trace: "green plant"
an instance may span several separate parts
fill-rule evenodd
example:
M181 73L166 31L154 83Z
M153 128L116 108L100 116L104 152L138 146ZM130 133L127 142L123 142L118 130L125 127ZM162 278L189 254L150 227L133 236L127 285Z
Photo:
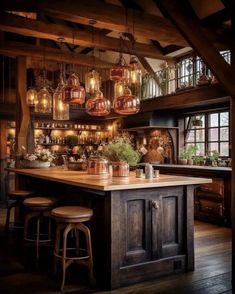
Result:
M201 161L205 160L204 159L204 157L202 156L194 156L194 160L196 165L199 165Z
M190 146L185 146L180 150L180 154L179 155L181 159L188 159L188 160L192 159L192 158L196 153L197 147L193 145L188 145Z
M213 150L212 152L211 150L211 155L209 157L211 161L218 161L220 155L218 151L217 150Z
M125 161L131 166L135 166L138 162L140 159L140 155L138 151L134 150L130 140L128 138L120 137L115 137L109 144L104 147L103 155L110 161Z
M68 135L66 138L66 143L71 150L73 147L78 145L78 136L74 135Z

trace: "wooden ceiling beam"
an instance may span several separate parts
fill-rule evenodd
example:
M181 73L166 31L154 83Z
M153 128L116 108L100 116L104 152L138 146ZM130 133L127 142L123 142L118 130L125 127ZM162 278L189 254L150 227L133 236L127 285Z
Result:
M203 26L207 26L215 29L221 26L222 23L230 19L231 19L231 11L226 8L223 9L218 11L202 19L201 22Z
M215 76L221 83L224 88L228 93L228 94L235 98L235 72L232 70L230 65L225 61L211 41L207 38L196 16L192 8L186 0L179 1L175 0L155 0L155 2L159 8L164 10L168 15L171 20L178 28L181 33L192 47L195 50L205 63L211 70Z
M71 53L56 49L47 47L37 46L32 45L24 43L14 42L10 42L6 41L0 44L0 54L11 56L30 56L30 57L43 59L51 61L68 63L69 64L75 64L88 66L93 67L94 65L94 60L92 56L88 56L81 54ZM97 68L110 68L114 64L95 58L95 64Z
M116 52L120 50L120 42L118 38L114 38L105 36L102 32L96 31L94 38L94 43L92 43L92 37L90 31L78 29L70 28L66 26L58 24L48 24L42 21L33 20L20 17L21 16L5 13L0 15L0 30L8 32L11 32L33 37L58 41L58 37L62 37L66 43L88 47L92 47L95 45L96 48L107 50L116 51ZM160 50L155 47L156 46L136 42L134 50L131 42L127 40L123 40L123 52L129 54L135 54L140 56L153 58L160 59L171 59L168 57L164 56Z
M141 103L141 108L140 112L145 112L152 111L153 109L170 110L183 109L191 107L201 106L201 107L218 103L229 102L229 98L227 95L226 91L222 88L220 84L215 84L213 85L205 86L183 91L150 99L144 100Z
M45 0L37 1L28 1L28 8L27 5L27 1L2 0L0 6L3 10L16 9L20 9L19 1L25 9L43 13L47 15L65 20L88 25L91 19L97 20L96 21L95 27L103 29L107 28L113 31L120 32L133 32L133 24L134 22L135 37L137 38L142 37L163 42L167 44L174 44L182 46L187 46L187 43L173 25L166 19L159 16L150 15L150 14L131 9L129 9L100 1L90 0L83 0L75 1L71 0L65 1L60 0L50 1Z

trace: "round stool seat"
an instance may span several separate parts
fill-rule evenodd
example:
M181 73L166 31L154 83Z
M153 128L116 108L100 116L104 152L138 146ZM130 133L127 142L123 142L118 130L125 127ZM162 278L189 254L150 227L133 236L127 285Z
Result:
M56 199L47 197L33 197L31 198L26 198L23 203L26 206L34 208L52 207L56 205Z
M34 194L35 193L34 191L22 190L16 190L8 192L8 197L13 199L16 198L18 199L23 198L29 197L29 196Z
M92 216L93 214L93 210L89 208L78 206L66 206L62 207L58 207L52 210L51 214L52 216L60 221L68 222L72 223L77 222L81 222L89 220Z

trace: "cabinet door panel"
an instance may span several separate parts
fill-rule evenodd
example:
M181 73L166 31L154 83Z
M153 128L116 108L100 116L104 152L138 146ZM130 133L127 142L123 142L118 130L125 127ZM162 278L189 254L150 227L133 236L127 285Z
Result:
M150 259L150 243L148 237L150 233L149 218L149 202L147 199L143 199L134 199L126 200L123 204L125 212L121 221L122 239L122 266L129 265L137 263L146 261Z
M161 212L162 214L161 218L162 222L161 229L161 234L162 238L161 241L162 257L167 257L176 255L182 253L182 238L183 238L182 234L183 228L182 229L183 219L182 221L183 208L182 195L174 195L172 196L161 197L161 204L162 208Z

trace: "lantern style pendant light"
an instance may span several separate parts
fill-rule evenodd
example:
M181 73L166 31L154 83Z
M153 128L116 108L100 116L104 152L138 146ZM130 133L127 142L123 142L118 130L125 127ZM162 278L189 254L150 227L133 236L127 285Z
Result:
M62 94L62 99L64 103L68 103L72 105L83 104L85 101L85 89L80 84L78 76L74 73L74 72L70 74L68 79L67 80L66 84L63 89Z
M98 92L100 88L100 82L101 82L99 73L94 69L91 69L90 71L85 74L85 84L86 92L90 94L94 94L97 90Z
M103 93L99 90L100 91L97 91L95 95L86 102L86 111L89 115L94 116L105 116L109 114L110 113L111 105L110 101L107 98L103 97Z
M140 65L136 57L135 56L131 56L129 66L129 71L128 84L131 85L140 86L142 83L142 73Z
M85 74L85 88L87 93L91 94L95 94L97 90L98 91L99 91L101 82L100 74L95 69L95 55L94 36L94 26L96 23L96 21L92 19L89 22L89 23L92 27L92 38L91 42L93 45L93 51L92 49L93 57L93 67L90 71Z
M128 70L129 68L126 63L124 58L121 53L120 54L119 58L115 64L110 70L110 80L118 81L120 80L127 81L128 79Z
M35 112L46 113L51 113L52 109L52 97L50 93L48 91L46 87L46 72L44 69L43 74L43 86L37 94L37 102L35 105Z
M58 85L54 93L53 98L53 119L56 120L69 120L69 105L68 103L64 103L62 99L63 93L63 89L65 85L63 78L62 68L61 67L60 76L60 80Z
M34 106L36 103L37 97L37 93L36 89L35 89L31 87L31 88L28 89L26 96L26 102L28 106Z
M30 74L31 80L30 86L26 94L26 102L28 106L34 106L36 102L37 96L37 91L33 86L33 80L34 74L31 70Z
M118 97L123 95L124 93L125 86L124 81L120 80L121 81L116 81L114 84L114 98Z
M119 114L125 115L129 115L138 113L140 109L140 102L139 98L133 95L132 94L130 89L126 86L124 90L124 92L121 96L114 98L113 105L114 111Z

